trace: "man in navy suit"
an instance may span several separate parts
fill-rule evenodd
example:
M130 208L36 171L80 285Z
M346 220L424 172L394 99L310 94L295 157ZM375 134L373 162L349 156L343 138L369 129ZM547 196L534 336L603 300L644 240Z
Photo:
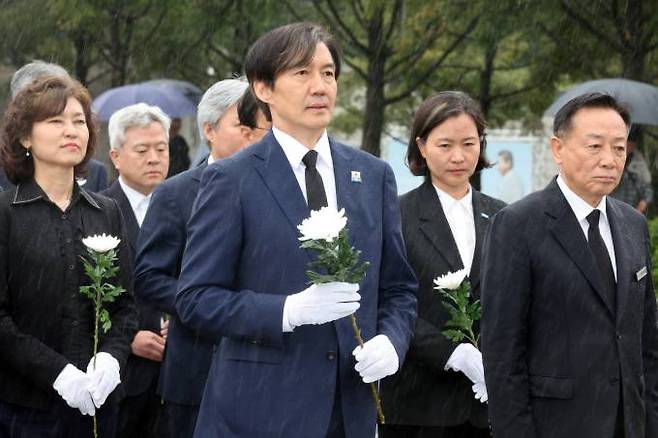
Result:
M481 289L483 312L481 322L482 350L493 435L497 438L654 438L658 436L658 334L656 324L656 301L652 279L648 232L645 218L629 205L607 196L619 182L624 166L629 120L628 112L610 96L595 93L574 98L556 113L551 146L560 174L545 189L528 196L496 213L485 241Z
M374 382L397 371L406 354L416 314L415 278L407 262L400 227L400 215L393 172L385 162L328 138L326 131L334 109L341 55L333 37L316 24L296 23L269 31L250 48L244 66L251 87L263 108L271 114L273 129L262 141L206 168L188 227L188 237L175 305L184 324L221 343L214 353L194 437L306 438L321 437L367 437L375 435L376 412L369 386L363 382ZM370 262L366 277L359 285L338 282L309 286L306 266L316 256L300 248L298 226L313 210L323 206L345 209L351 244L362 251L361 258ZM355 311L366 344L358 349L348 315Z
M208 163L225 158L262 137L269 127L264 115L258 108L245 80L227 79L216 83L205 92L198 106L197 119L200 133L209 147L212 155L199 166L182 173L165 181L155 189L140 232L135 278L136 294L139 300L171 316L165 353L160 375L159 392L167 403L170 436L180 438L192 438L211 360L214 341L206 339L183 325L177 315L174 304L187 234L187 225L203 171Z
M120 177L102 194L116 200L123 214L127 231L126 238L134 258L136 252L137 240L153 191L166 177L169 162L168 149L169 117L157 107L142 103L128 106L114 113L109 121L110 155ZM153 437L163 438L157 429L164 429L161 400L156 393L159 371L163 356L166 338L161 327L161 312L136 299L139 321L138 330L131 344L131 353L125 368L120 391L122 398L119 409L118 436L127 438L136 437L142 438Z

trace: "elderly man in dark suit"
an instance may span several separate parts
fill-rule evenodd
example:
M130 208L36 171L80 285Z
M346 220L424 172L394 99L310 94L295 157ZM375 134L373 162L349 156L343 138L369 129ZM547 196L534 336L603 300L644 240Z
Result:
M482 346L493 433L497 438L655 438L658 434L658 336L656 324L656 299L652 282L648 232L645 218L629 206L608 196L618 183L624 166L629 115L612 97L600 94L589 94L572 99L556 114L551 147L561 173L547 187L500 211L494 218L485 244L482 280Z
M168 166L168 136L170 119L157 107L141 103L126 107L113 114L109 121L110 155L119 177L103 194L116 200L123 214L127 231L127 238L133 257L136 253L137 240L153 191L166 177ZM122 381L121 391L123 398L120 404L118 436L129 438L163 437L157 430L164 427L161 401L156 392L160 365L162 361L166 338L161 325L161 312L138 300L136 302L139 315L139 327L131 345L132 354L129 358Z
M228 79L218 82L208 89L200 101L197 116L199 130L211 150L209 158L201 165L167 180L157 187L153 194L140 234L136 268L136 287L138 299L171 316L166 348L160 376L159 392L167 403L170 436L180 438L192 438L211 360L215 340L202 338L198 332L187 328L181 323L174 306L183 253L187 236L187 225L198 190L200 180L207 163L226 158L258 139L266 132L269 124L257 106L245 80Z
M188 226L188 240L183 259L175 308L184 324L220 342L213 357L194 437L306 438L313 437L372 437L375 433L376 413L368 384L396 372L407 351L416 314L415 278L407 262L400 227L400 216L393 170L383 161L330 139L326 132L334 108L341 62L336 41L325 30L311 23L296 23L269 31L249 49L244 68L257 98L271 114L273 129L260 142L208 167L203 174L196 202ZM362 251L362 259L370 262L365 279L359 285L337 282L311 286L305 270L314 256L300 248L298 224L320 207L345 208L351 243ZM357 348L348 315L355 312L366 344Z

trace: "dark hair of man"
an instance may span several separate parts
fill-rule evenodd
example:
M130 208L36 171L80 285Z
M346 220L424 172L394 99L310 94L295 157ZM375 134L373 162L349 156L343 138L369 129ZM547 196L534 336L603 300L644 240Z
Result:
M620 103L613 97L607 94L597 93L587 93L574 98L567 102L555 115L553 126L553 132L555 136L559 137L569 133L572 127L572 120L577 111L584 108L608 108L615 111L620 115L627 127L630 127L630 115L628 110L624 105Z
M638 142L640 138L642 133L642 129L639 125L635 124L630 127L630 128L627 140L629 142L637 143Z
M256 81L264 83L272 89L276 79L280 73L298 67L310 64L318 44L322 43L326 45L332 57L335 67L335 78L339 78L341 67L341 50L336 38L318 24L307 22L298 22L273 29L262 36L251 46L246 56L244 66L245 72L251 88ZM257 100L268 120L271 120L268 106L263 101Z
M247 88L237 104L237 111L239 120L241 125L254 129L260 128L257 124L257 115L259 110L259 106L255 97L250 88Z
M486 125L483 114L478 103L466 93L459 91L443 91L426 99L420 106L415 114L408 144L406 159L409 168L414 175L429 178L430 174L426 161L423 157L417 144L416 138L426 141L431 131L448 119L465 113L472 118L477 130L480 142L480 153L475 171L490 167L490 163L486 160L486 135L485 131Z
M513 166L513 156L511 152L507 150L501 150L498 152L498 156L508 163L509 163L511 169Z
M28 180L34 176L34 164L31 156L26 156L26 150L20 142L31 134L34 123L42 121L62 113L70 97L74 98L82 105L89 133L89 138L85 156L81 163L74 167L75 177L86 175L86 164L93 156L97 146L97 129L91 108L91 97L87 89L77 81L68 77L58 76L45 76L35 81L20 91L10 103L5 113L0 131L0 161L3 165L8 178L12 183L17 184Z

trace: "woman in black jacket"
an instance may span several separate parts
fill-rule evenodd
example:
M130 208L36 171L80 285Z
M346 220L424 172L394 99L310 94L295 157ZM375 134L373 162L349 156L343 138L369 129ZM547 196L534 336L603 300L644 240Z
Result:
M119 382L119 369L126 360L137 324L132 295L132 268L126 244L122 241L118 247L119 273L111 282L127 290L108 306L112 325L106 334L101 330L96 367L91 367L94 327L94 312L91 300L79 293L80 286L89 284L80 257L87 254L81 239L87 236L104 233L123 238L122 219L116 202L85 191L75 183L75 177L82 175L86 163L94 153L97 140L89 92L75 80L62 77L45 77L33 83L16 96L6 111L0 137L0 160L9 179L17 187L0 193L0 437L74 437L91 436L93 415L98 414L100 436L114 436L114 402L107 398Z
M402 226L409 261L419 281L418 298L418 316L413 339L401 372L382 382L382 398L387 422L380 429L380 438L437 438L488 437L487 398L481 354L477 347L466 342L455 344L442 334L450 315L442 303L439 291L434 289L434 279L448 272L465 269L472 286L472 296L477 297L479 293L479 269L481 246L491 217L504 206L503 202L484 195L470 186L469 179L476 171L489 166L485 156L485 123L478 105L470 96L462 92L446 91L428 98L416 112L408 145L407 160L412 173L425 176L425 183L400 198Z

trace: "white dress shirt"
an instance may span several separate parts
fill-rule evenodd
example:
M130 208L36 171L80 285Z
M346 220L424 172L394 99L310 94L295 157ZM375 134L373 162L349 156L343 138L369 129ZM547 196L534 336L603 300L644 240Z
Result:
M129 201L138 224L141 228L151 197L151 193L147 196L146 196L130 187L126 183L120 175L118 180L121 187Z
M589 224L586 217L595 209L569 188L560 174L557 178L557 183L575 215L587 240ZM601 212L599 220L599 230L608 252L616 280L617 278L617 271L616 260L613 241L609 222L607 217L606 206L606 196L603 196L596 208Z
M290 164L298 183L304 197L307 200L305 177L306 166L301 161L309 149L291 136L273 126L272 130L275 138L282 148ZM318 157L316 167L322 179L326 195L328 206L337 209L337 200L335 178L331 153L327 134L325 130L313 149L318 153Z
M467 194L459 200L454 198L449 194L434 186L458 249L463 265L466 270L467 275L470 273L475 249L476 238L472 200L472 190L470 186Z

